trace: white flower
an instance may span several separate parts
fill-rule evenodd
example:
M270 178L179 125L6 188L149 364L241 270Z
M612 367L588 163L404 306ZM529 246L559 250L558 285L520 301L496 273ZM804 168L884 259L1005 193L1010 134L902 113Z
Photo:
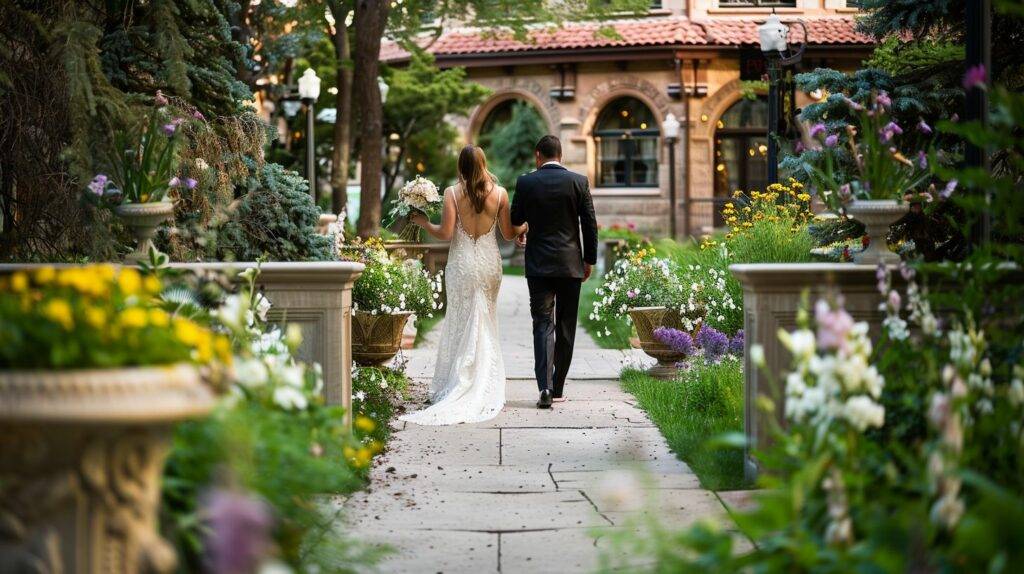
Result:
M205 170L209 168L209 166L207 162L202 158L196 158L195 160L195 164L198 170Z
M1022 404L1024 404L1024 381L1018 378L1014 378L1011 382L1008 394L1008 398L1010 402L1014 407L1018 407Z
M884 424L885 410L883 406L877 403L869 397L862 395L858 395L847 400L844 409L844 417L856 428L860 431L864 431L869 427L881 428Z
M765 355L763 346L759 344L752 344L750 350L750 357L753 364L759 366L763 366L765 363Z
M305 380L305 368L299 364L291 365L281 368L279 373L281 381L286 385L296 388L302 388Z
M281 386L274 390L273 397L274 402L280 407L287 410L294 410L292 409L303 410L308 406L308 402L304 394L298 389L291 386Z
M364 401L366 397L366 393L363 391L356 391L358 392L354 393L352 397L354 401L358 401L360 402Z
M249 387L258 387L264 385L268 379L268 373L265 364L259 359L235 359L234 366L235 379L244 386Z
M267 314L271 307L270 301L261 293L257 293L256 298L256 313L262 322L267 320Z
M814 332L807 329L800 329L790 333L780 328L779 336L782 343L794 356L799 361L806 360L815 353L816 341Z
M233 294L226 297L221 306L213 312L213 315L226 326L238 329L247 327L252 325L254 321L254 317L252 311L248 307L245 301L238 294Z

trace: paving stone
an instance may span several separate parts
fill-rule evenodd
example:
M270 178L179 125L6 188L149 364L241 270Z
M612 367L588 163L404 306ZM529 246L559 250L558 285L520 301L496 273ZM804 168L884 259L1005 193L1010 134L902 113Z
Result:
M638 519L653 508L669 526L683 526L705 516L727 516L716 495L700 489L696 475L670 451L663 437L617 380L623 360L638 360L639 351L601 350L583 330L577 331L577 349L565 390L570 400L544 412L535 408L537 392L533 376L533 357L527 286L524 278L505 276L498 304L501 343L508 375L505 411L490 422L430 428L399 422L385 453L375 461L369 489L335 503L343 506L344 528L361 540L392 545L398 552L380 566L381 572L510 573L566 573L594 571L602 551L612 551L610 532L639 531ZM434 356L440 328L427 335L425 346L408 352L408 371L420 396L433 373ZM627 508L615 492L625 484L638 503Z

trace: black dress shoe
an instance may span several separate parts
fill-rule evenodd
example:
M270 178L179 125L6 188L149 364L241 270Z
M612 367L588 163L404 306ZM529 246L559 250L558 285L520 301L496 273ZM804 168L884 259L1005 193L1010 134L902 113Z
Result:
M550 409L552 406L552 400L551 391L547 390L543 390L540 395L539 399L537 402L537 408L542 409Z

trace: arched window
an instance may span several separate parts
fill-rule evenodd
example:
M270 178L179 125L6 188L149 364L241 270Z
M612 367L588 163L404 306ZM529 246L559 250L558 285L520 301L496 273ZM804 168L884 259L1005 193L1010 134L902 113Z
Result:
M536 108L525 100L512 98L502 101L489 111L482 124L477 139L477 144L484 148L488 158L490 170L498 177L500 183L510 191L514 191L514 187L517 177L532 170L534 166L534 157L533 152L536 142L547 133L547 124Z
M597 187L656 187L658 183L658 145L660 130L654 115L644 103L634 97L621 97L609 103L601 112L596 122L593 134L597 148Z
M716 198L729 197L737 189L747 192L751 190L764 191L767 184L767 144L768 106L764 98L750 99L744 98L735 103L725 112L717 123L715 135L715 164L714 189ZM719 210L715 209L715 226L721 226L722 222Z

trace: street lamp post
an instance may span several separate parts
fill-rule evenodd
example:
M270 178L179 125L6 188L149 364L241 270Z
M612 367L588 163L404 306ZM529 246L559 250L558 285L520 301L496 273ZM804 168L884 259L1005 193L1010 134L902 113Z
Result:
M321 81L313 69L307 68L298 81L298 90L302 103L306 105L307 119L306 137L307 143L307 162L306 173L311 195L316 203L319 199L319 195L316 182L315 145L314 137L315 103L320 93Z
M672 239L676 239L677 231L677 206L676 171L675 149L678 138L680 123L676 117L670 112L666 117L662 124L662 131L667 148L668 146L669 167L670 227L670 235Z
M769 85L768 136L768 171L768 184L778 183L778 154L777 133L779 121L779 85L781 68L793 65L800 61L806 46L807 32L805 25L800 21L795 22L804 30L804 41L797 52L787 55L787 39L789 28L781 22L777 15L772 13L763 24L758 27L759 43L766 59Z

